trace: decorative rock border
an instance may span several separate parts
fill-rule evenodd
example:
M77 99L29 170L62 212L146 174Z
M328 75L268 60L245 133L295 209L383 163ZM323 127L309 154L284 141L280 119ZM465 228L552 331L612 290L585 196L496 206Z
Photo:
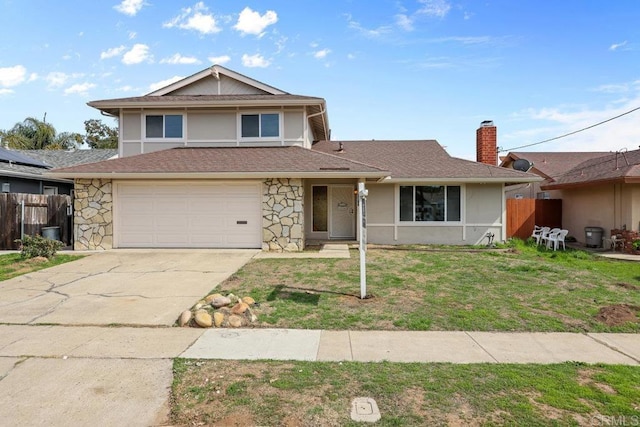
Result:
M262 205L263 217L263 242L262 249L266 251L290 252L303 250L305 245L304 236L304 216L303 212L304 190L302 179L291 179L282 178L278 179L267 179L263 181L263 201Z
M256 304L255 300L251 297L247 296L240 298L232 294L225 296L218 294L211 294L204 299L199 301L191 310L186 310L182 312L178 319L178 326L183 327L187 326L204 328L219 327L224 327L235 328L249 326L258 320L252 309Z

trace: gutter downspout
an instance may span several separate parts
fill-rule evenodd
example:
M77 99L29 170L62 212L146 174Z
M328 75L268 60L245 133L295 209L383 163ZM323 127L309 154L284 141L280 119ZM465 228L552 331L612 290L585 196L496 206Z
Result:
M326 109L323 104L319 104L321 105L321 111L308 115L307 118L308 120L319 115L322 115L322 120L326 135L328 140L330 139L329 132L327 128L327 124L325 120L324 116L326 113Z

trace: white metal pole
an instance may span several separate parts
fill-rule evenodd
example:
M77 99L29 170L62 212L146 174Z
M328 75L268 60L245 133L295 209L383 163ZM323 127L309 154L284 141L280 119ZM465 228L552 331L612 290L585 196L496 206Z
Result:
M25 240L24 239L24 231L25 211L25 203L23 199L21 202L21 241Z
M365 222L366 220L366 192L364 183L360 182L358 185L358 222L360 242L359 243L360 267L360 289L361 299L365 298L367 294L366 287L366 226Z

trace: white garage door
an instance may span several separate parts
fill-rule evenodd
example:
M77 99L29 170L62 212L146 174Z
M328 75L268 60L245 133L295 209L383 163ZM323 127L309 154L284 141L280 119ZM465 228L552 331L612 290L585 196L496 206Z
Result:
M118 183L114 207L116 215L115 227L116 243L118 247L191 248L261 248L261 183L187 183L177 184L157 183Z

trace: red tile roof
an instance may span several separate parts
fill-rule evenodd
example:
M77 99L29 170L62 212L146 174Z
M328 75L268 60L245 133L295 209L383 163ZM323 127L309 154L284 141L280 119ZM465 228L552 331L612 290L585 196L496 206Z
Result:
M461 181L478 180L520 182L529 182L541 180L536 175L452 157L447 153L436 140L386 141L370 140L368 141L321 141L313 145L313 150L334 154L343 158L374 165L389 170L392 180L412 179L457 180ZM343 151L339 151L342 143Z

